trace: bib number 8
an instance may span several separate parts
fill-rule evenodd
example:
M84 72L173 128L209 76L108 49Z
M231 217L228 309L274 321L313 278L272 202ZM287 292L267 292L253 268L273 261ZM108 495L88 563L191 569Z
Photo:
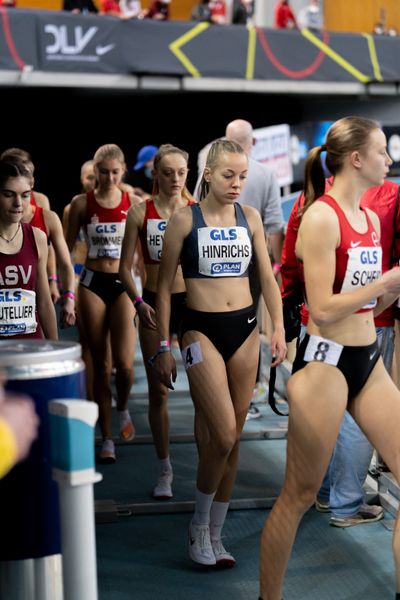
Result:
M330 345L326 342L319 342L317 346L317 350L314 354L313 360L321 362L323 362L326 360Z

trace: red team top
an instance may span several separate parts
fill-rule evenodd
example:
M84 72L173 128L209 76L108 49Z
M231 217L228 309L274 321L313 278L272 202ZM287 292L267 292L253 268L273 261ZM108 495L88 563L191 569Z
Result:
M36 227L42 230L46 235L48 238L48 233L45 222L43 212L43 208L42 208L35 204L33 205L31 201L33 213L33 216L30 222L30 226Z
M36 292L35 294L37 275L38 252L32 226L26 223L21 223L23 238L21 249L16 254L8 254L0 253L0 337L29 338L42 339L43 337L36 309Z
M395 206L395 199L399 189L399 185L386 180L383 185L371 188L363 195L361 202L362 206L370 207L379 217L381 226L382 274L393 266L392 261L392 248L394 232ZM289 218L282 256L282 266L281 270L282 282L281 292L283 300L295 294L302 284L298 262L295 253L295 247L300 220L298 215L304 202L304 195L300 194L293 207ZM374 318L376 327L393 326L394 318L394 306L392 305ZM302 306L302 323L306 326L308 319L308 312L305 306ZM400 218L398 209L395 230L400 232ZM326 191L330 189L333 178L326 180ZM396 255L400 256L400 250Z
M112 208L106 208L101 206L96 200L94 192L92 191L86 193L87 205L85 225L85 230L88 246L88 258L106 258L119 259L121 255L121 247L125 229L127 213L131 205L129 194L126 192L122 192L120 204L116 207Z
M335 212L339 221L340 233L340 242L336 250L336 266L333 290L335 294L351 291L369 284L381 276L382 262L382 251L379 236L374 227L366 210L362 208L365 214L368 227L366 233L360 233L353 228L339 205L328 193L317 200L328 204ZM356 312L363 312L373 309L377 303L375 299Z
M154 204L154 199L147 199L143 225L139 233L139 237L141 245L144 263L145 265L154 264L160 264L164 235L168 220L160 216ZM191 205L195 203L189 200L187 205Z

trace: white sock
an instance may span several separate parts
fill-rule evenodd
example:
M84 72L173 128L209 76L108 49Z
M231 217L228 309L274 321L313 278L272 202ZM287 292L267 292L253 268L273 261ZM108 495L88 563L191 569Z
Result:
M169 456L167 458L163 459L159 459L160 469L161 472L164 473L171 473L172 471L172 467Z
M123 426L128 423L131 419L130 414L128 409L124 409L126 410L118 411L120 410L117 411L119 419L120 426Z
M221 533L226 517L229 506L229 502L223 502L213 501L210 512L210 535L213 540L217 540L221 538Z
M192 520L193 524L198 525L208 525L210 522L210 511L216 491L211 494L205 494L196 489L195 500L195 511Z

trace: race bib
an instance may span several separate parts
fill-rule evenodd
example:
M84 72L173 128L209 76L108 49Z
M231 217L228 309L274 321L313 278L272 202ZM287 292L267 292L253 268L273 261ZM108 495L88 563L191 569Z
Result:
M341 292L349 292L361 287L368 285L381 276L382 266L382 248L374 246L370 247L366 247L356 246L357 242L352 242L353 246L348 249L348 259L346 273L342 285ZM372 309L377 305L377 300L373 299L361 308L366 309Z
M160 262L161 258L161 255L163 244L165 230L168 222L167 220L159 219L148 219L147 224L147 245L149 256L152 260Z
M246 227L234 226L236 227L229 227L220 228L210 227L198 228L198 244L199 260L198 271L203 275L210 277L219 277L242 276L246 271L250 262L252 254L252 245Z
M184 367L187 371L191 367L203 361L202 353L201 351L200 342L194 342L183 349L181 353Z
M339 359L343 349L343 346L331 340L325 339L319 336L311 335L308 342L304 356L304 362L323 362L335 366L337 366Z
M88 256L91 258L106 258L119 259L121 255L121 249L123 237L124 236L126 221L111 223L91 223L87 225L87 232L89 249Z
M20 288L8 289L0 289L0 336L10 336L20 334L28 334L33 333L37 330L36 311L36 293L31 290L25 290Z

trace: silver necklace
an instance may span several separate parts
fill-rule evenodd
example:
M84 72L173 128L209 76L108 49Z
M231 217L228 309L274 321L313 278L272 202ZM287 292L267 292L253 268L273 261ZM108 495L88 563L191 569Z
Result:
M9 239L5 237L0 233L0 236L5 242L10 243L14 240L18 233L20 229L21 224L19 223L18 222L18 226L16 231L13 236Z

